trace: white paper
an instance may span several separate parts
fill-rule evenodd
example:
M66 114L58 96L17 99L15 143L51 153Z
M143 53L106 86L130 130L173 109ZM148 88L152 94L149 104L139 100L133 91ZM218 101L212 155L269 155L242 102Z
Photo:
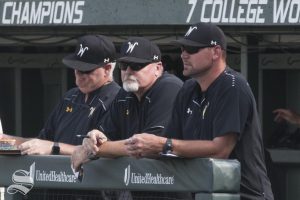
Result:
M1 120L0 118L0 134L3 134L3 130Z

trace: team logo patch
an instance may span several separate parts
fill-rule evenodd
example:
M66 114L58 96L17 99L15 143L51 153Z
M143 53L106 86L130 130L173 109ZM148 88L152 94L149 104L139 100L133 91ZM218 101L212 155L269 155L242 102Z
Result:
M197 30L197 27L196 26L192 27L192 26L188 28L190 29L186 32L185 36L189 36L190 35L192 31Z
M91 117L93 114L96 108L97 107L92 107L90 108L90 112L88 116L89 117Z
M67 106L65 111L68 112L72 112L73 110L73 108L68 106Z
M77 56L78 56L82 57L85 52L86 51L90 48L86 47L83 48L83 46L84 45L80 44L80 48L77 54Z
M30 170L28 171L21 169L15 171L12 177L12 181L15 182L7 188L7 193L12 194L14 194L18 192L24 195L25 195L33 188L34 184L35 166L35 162L30 166Z
M192 115L193 112L192 111L189 107L187 110L187 114Z
M108 63L110 59L108 58L106 59L104 59L104 63Z
M211 40L211 45L217 45L217 41Z
M135 46L138 46L138 42L134 42L133 44L130 42L128 42L128 48L126 52L127 53L132 53L133 49L134 51Z

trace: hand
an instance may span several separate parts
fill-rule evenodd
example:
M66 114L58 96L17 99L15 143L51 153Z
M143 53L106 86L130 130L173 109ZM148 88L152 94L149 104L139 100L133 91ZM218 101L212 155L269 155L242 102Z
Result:
M0 139L15 139L13 138L12 137L12 136L2 133L0 133Z
M82 145L81 146L77 146L74 151L72 155L71 156L71 165L72 167L76 172L80 170L82 164L86 163L86 162L90 161L88 157L89 157L89 151L88 153Z
M274 120L275 122L280 123L284 121L286 121L292 124L300 125L300 116L296 113L290 110L286 109L277 109L272 112L277 115L275 116Z
M156 156L162 151L166 138L160 137L152 134L142 133L140 134L136 134L134 135L130 138L125 141L126 148L128 156L129 155L137 158L146 157L152 157Z
M103 133L98 130L95 129L89 132L88 132L87 136L89 136L89 138L85 138L83 141L82 145L85 150L85 151L90 152L94 155L96 155L99 150L99 148L103 143L107 141L107 138L104 133Z
M50 155L52 151L53 142L51 141L44 140L38 139L32 139L25 142L24 142L18 146L18 149L21 150L21 154L24 155Z

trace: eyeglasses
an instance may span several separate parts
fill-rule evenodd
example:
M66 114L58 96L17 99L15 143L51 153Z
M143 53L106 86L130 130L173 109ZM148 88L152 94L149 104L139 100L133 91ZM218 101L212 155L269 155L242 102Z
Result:
M132 63L120 62L118 66L120 67L118 68L125 71L125 69L126 71L129 66L133 71L138 71L150 64L151 63Z
M198 53L200 49L203 49L209 47L209 46L200 47L194 46L181 46L181 50L182 52L185 51L189 54L193 54Z

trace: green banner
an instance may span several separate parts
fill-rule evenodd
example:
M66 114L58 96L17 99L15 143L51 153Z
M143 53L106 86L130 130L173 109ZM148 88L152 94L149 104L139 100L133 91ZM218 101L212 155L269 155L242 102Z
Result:
M29 192L33 188L50 188L91 190L108 189L112 189L154 191L171 191L215 193L239 193L240 179L240 165L238 161L234 160L225 160L204 158L192 159L163 159L159 160L149 159L137 159L125 157L116 159L111 159L103 158L90 162L83 166L83 176L80 182L72 171L70 165L70 157L64 156L0 156L0 185L7 187L7 192L10 193L22 191L24 194Z

